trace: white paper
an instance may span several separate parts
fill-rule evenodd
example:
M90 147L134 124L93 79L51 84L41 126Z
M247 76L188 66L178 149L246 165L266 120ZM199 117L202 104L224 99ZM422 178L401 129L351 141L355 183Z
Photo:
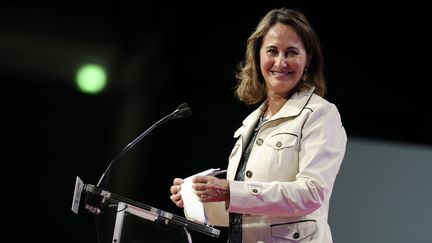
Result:
M226 172L226 170L221 170L218 168L212 168L207 170L206 170L196 174L188 177L184 179L184 183L181 185L181 189L180 193L182 197L184 208L184 213L187 219L203 223L207 223L207 218L205 214L203 204L195 193L192 187L192 179L194 176L201 175L205 176L208 175L214 175L221 174Z
M84 183L77 175L76 180L74 192L72 204L71 210L76 214L78 214L80 201L81 199L81 195L84 187Z

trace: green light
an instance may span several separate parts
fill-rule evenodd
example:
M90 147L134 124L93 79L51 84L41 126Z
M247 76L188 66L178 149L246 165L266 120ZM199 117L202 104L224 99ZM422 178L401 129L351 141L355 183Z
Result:
M85 93L94 94L100 93L105 87L107 83L107 75L105 70L103 66L95 64L86 64L81 66L78 71L76 77L76 83L79 90Z

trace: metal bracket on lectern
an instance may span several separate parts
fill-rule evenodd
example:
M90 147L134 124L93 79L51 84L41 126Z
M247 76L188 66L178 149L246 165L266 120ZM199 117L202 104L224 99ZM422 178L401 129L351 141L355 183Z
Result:
M121 202L119 202L117 207L117 211L114 229L112 242L116 243L120 243L122 230L125 213L125 212L124 208L127 207L125 203Z

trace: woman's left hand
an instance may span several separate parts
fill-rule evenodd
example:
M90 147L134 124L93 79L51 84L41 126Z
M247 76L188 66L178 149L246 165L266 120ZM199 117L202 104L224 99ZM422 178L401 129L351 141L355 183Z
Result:
M228 180L222 179L212 176L195 176L192 180L193 184L192 186L196 194L199 198L201 202L212 202L225 201L229 201L230 197L229 183Z

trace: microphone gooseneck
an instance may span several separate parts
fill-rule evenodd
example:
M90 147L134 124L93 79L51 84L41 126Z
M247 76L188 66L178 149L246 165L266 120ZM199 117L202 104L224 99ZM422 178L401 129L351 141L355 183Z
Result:
M187 103L181 103L175 111L169 114L158 121L142 133L125 147L124 147L122 151L116 155L110 163L105 171L100 178L97 184L97 187L105 188L107 182L108 182L112 168L119 159L130 150L142 139L155 128L159 125L168 121L174 119L182 117L182 118L186 118L192 115L192 111Z

